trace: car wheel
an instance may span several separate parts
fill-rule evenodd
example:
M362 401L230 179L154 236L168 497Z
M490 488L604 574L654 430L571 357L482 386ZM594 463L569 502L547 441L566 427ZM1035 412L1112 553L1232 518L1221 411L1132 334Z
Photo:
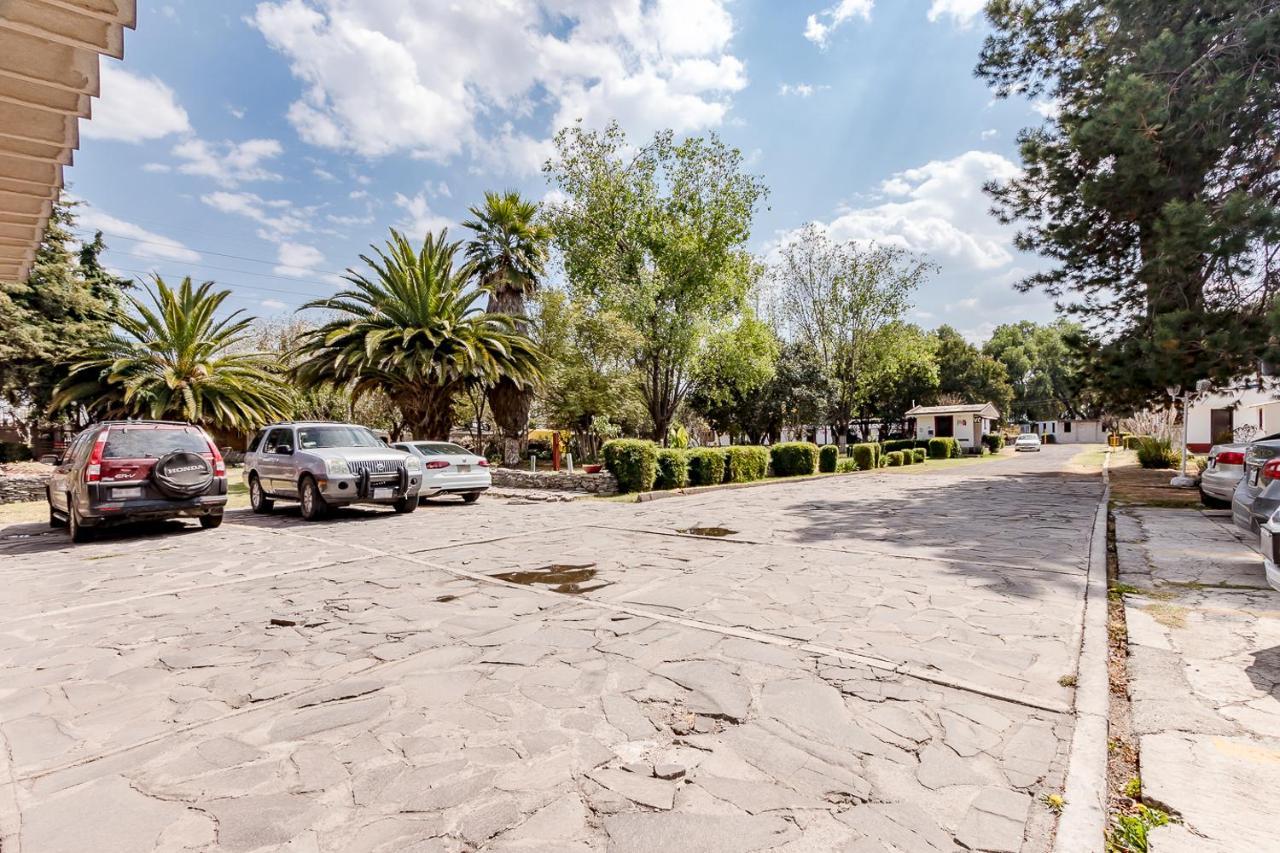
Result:
M417 496L403 498L394 502L393 507L396 512L401 514L410 513L416 510L418 506L418 500Z
M476 492L471 493L466 493L462 495L463 499L465 503L473 503L477 501L480 497L480 493Z
M311 521L322 519L326 514L328 507L314 479L307 475L302 481L300 487L301 513L304 519Z
M256 513L263 514L271 512L275 502L266 496L259 479L256 474L251 476L249 486L250 501L252 510Z
M49 502L49 528L62 528L67 526L67 522L65 518L60 517L55 510L53 505L51 495L47 494L47 498Z
M69 495L68 497L68 510L67 515L68 519L67 523L70 535L71 541L75 543L81 543L89 541L92 537L92 530L83 526L81 518L79 513Z
M1199 491L1201 502L1206 508L1215 509L1231 509L1231 502L1208 495L1201 487Z
M223 521L223 513L219 513L201 516L199 519L200 524L203 529L214 529L220 526Z

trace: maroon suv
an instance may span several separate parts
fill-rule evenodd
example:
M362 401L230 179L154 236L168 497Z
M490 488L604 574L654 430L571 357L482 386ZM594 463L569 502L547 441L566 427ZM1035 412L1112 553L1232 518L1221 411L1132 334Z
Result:
M211 439L199 427L180 422L129 420L97 423L77 435L69 444L47 486L51 527L68 526L73 542L86 541L94 528L140 520L197 517L204 529L220 526L227 497L227 482L224 460Z

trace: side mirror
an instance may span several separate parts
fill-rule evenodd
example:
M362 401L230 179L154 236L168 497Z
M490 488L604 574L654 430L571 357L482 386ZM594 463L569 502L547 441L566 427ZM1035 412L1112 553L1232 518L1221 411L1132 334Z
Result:
M292 455L294 449L289 445L286 444L282 445L277 445L275 452L279 454L286 455Z
M54 466L61 466L64 462L64 458L61 456L55 456L53 462Z

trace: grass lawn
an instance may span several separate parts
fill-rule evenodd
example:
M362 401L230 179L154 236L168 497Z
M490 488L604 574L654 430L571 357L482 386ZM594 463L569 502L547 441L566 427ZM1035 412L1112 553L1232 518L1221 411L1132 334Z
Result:
M48 503L42 500L0 505L0 525L46 521L48 517ZM247 488L243 483L232 481L228 485L228 498L227 509L247 508L249 505Z
M1179 472L1175 469L1144 469L1139 465L1135 451L1114 449L1109 467L1112 503L1118 506L1143 506L1177 508L1203 508L1200 499L1198 489L1174 487L1168 483ZM1104 448L1095 447L1081 453L1071 461L1074 465L1095 470L1101 467Z

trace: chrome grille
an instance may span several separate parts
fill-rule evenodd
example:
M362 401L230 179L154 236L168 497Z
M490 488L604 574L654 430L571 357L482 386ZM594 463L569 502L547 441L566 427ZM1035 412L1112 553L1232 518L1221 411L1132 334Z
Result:
M373 460L349 461L348 466L352 473L358 475L366 472L371 478L385 477L390 478L399 478L402 460L396 459L389 460Z

